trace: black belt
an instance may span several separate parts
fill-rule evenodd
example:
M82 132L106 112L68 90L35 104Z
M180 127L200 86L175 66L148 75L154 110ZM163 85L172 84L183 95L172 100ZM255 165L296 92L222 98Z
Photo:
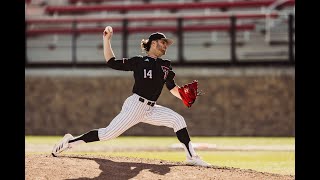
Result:
M148 101L147 104L148 105L152 106L152 108L155 104L155 102ZM139 101L144 102L146 100L144 98L140 97L139 96Z

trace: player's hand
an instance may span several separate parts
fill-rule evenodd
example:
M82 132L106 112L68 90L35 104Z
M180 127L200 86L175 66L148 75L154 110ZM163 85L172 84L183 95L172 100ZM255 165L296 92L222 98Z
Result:
M113 30L111 26L108 26L104 29L103 34L103 38L109 40L110 40L113 34Z
M184 104L189 108L190 108L197 98L197 96L201 96L199 95L204 94L202 92L198 90L198 80L194 80L190 83L186 84L183 86L178 88L179 93Z

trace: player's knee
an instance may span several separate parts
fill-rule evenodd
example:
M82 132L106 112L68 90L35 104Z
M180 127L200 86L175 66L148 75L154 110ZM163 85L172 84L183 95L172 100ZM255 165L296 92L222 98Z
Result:
M115 131L110 130L107 126L106 128L100 128L98 132L98 136L100 140L100 141L104 141L112 139L120 135L121 134Z
M185 122L185 121L184 117L179 114L178 113L176 120L177 118L177 121L181 122Z
M179 114L177 114L174 119L175 120L174 127L173 127L175 132L181 129L186 127L186 123L184 117Z

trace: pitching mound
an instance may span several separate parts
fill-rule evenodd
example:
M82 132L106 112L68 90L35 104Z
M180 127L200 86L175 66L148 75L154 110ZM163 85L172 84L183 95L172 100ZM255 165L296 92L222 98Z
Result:
M148 179L146 180L155 179L179 179L183 180L190 179L202 179L245 180L255 180L259 179L270 180L293 180L294 176L257 172L258 171L226 167L220 167L214 166L209 168L203 167L188 166L181 163L159 160L155 160L121 157L111 157L95 155L64 155L57 157L52 157L51 155L37 154L27 155L25 157L25 176L27 180L38 180L45 179L56 180L69 179L67 180L75 179L79 180L90 179L100 180L113 179L125 180L132 179Z

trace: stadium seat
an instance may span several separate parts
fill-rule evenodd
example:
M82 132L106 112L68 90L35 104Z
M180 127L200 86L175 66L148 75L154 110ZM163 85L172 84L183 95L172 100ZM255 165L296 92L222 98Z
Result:
M266 7L270 5L276 1L274 0L255 0L253 1L231 1L209 2L199 2L177 3L155 3L145 4L147 3L139 4L130 4L118 5L114 4L106 5L92 5L88 6L84 5L78 6L73 5L57 6L53 6L49 5L45 7L44 12L50 15L53 14L64 14L87 13L91 12L112 11L118 11L122 12L133 11L147 11L151 9L154 10L158 9L159 10L172 10L193 9L216 8L249 8ZM285 2L282 6L291 6L295 4L295 0L290 0Z

